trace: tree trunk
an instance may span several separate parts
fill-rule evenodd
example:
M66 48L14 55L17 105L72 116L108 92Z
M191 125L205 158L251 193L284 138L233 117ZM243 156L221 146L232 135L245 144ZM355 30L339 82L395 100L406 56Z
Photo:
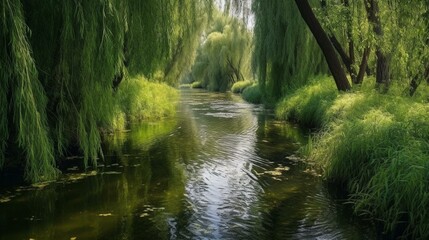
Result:
M349 70L351 77L353 83L358 81L357 80L357 75L356 71L354 67L355 61L355 53L353 37L353 20L352 11L350 5L349 0L344 0L343 3L344 5L347 9L347 17L346 21L347 27L347 37L349 52L350 63Z
M418 74L412 78L412 79L409 86L409 95L412 97L415 93L417 89L423 80L429 81L429 66L426 66L426 67L423 74Z
M351 77L353 83L358 84L362 83L365 72L370 76L370 69L367 63L368 58L370 49L365 49L362 57L362 61L359 70L360 70L364 67L363 72L357 72L353 66L355 63L355 47L353 39L353 33L352 24L353 26L352 12L349 0L342 0L343 5L348 8L347 22L347 36L348 48L349 54L347 54L341 44L333 33L333 31L328 31L328 36L335 49L339 55L342 61ZM327 4L326 0L321 0L320 3L325 12L327 17Z
M310 29L317 42L323 53L327 62L329 68L333 76L338 90L343 91L347 91L351 89L350 83L349 82L339 60L337 56L334 48L328 36L324 30L316 17L313 12L307 0L294 0L299 10L302 17Z
M380 44L377 44L376 51L377 62L376 71L376 84L384 84L387 90L390 81L390 77L389 60L381 48ZM365 0L365 6L367 13L369 22L373 25L373 30L377 38L381 39L383 36L383 32L380 19L379 12L378 0Z
M370 52L370 48L368 47L367 46L364 50L361 62L359 69L359 71L354 83L357 84L361 84L363 81L363 77L364 79L365 72L368 68L368 60Z

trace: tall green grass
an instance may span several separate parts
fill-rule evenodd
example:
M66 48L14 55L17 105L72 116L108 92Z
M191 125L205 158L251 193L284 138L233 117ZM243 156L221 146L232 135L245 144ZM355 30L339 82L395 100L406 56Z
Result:
M276 114L278 118L296 122L304 126L311 128L318 128L322 126L325 121L327 111L334 101L338 94L338 92L331 78L326 76L314 78L308 85L293 92L286 94L286 97L279 102L276 108Z
M309 151L309 159L321 167L327 180L344 186L350 193L350 200L354 205L356 213L370 216L384 225L386 232L398 234L408 237L425 239L429 238L429 212L425 210L429 205L429 107L427 103L422 103L406 97L398 96L396 92L389 94L380 94L373 90L364 88L351 93L336 94L330 92L330 88L324 80L312 83L288 96L278 107L277 112L280 117L292 119L304 124L314 124L322 127L320 132L313 137L312 147Z
M116 129L124 128L126 122L136 122L146 120L157 120L162 118L174 116L176 112L176 108L178 100L178 94L177 90L163 83L157 83L151 82L143 76L138 76L136 77L128 78L119 86L116 97L117 98L116 113L114 118L110 123L111 128Z

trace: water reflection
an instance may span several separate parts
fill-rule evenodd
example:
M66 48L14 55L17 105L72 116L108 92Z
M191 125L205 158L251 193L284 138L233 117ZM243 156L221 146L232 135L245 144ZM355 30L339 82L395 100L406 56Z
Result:
M247 104L235 95L210 93L184 89L177 119L131 126L130 132L118 134L105 139L106 159L99 169L85 173L71 167L61 180L55 183L27 188L20 188L13 192L2 192L3 198L10 195L11 201L0 203L0 239L106 239L369 239L374 238L372 227L351 217L350 210L332 196L318 178L308 172L305 164L293 155L305 139L297 127L273 120L272 114L260 107Z

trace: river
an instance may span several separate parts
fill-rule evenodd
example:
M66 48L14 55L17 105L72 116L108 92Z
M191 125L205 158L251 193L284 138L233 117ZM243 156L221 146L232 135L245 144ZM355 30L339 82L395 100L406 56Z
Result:
M208 93L203 90L182 90L177 115L174 119L132 125L129 132L117 133L106 138L104 145L105 158L96 169L89 169L84 173L74 159L69 159L70 163L58 181L47 183L3 189L0 193L0 239L36 239L205 239L375 239L375 230L369 223L353 216L352 211L339 192L325 185L318 173L296 156L296 152L306 140L301 130L295 126L275 120L272 113L259 106L245 103L241 98L230 93Z

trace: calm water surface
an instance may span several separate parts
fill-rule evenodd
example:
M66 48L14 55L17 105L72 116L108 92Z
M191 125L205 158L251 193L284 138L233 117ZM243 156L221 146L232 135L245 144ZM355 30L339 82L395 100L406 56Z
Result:
M160 239L375 239L374 229L368 224L352 217L351 211L332 190L328 189L314 171L295 156L296 151L305 140L299 129L284 123L273 120L272 114L261 107L245 103L238 97L231 94L208 93L196 90L182 90L182 96L177 116L174 120L162 121L131 126L131 131L109 136L105 143L105 161L96 169L82 172L75 159L69 159L69 166L61 179L55 183L33 185L29 187L15 187L0 191L0 239Z

